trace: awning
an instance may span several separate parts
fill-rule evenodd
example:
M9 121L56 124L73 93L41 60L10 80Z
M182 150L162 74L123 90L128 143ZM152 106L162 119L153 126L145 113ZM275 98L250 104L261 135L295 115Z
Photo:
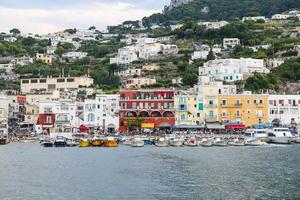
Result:
M155 127L155 124L153 123L142 123L141 126L141 128L147 129L151 129Z
M245 125L241 124L229 124L231 125L226 125L225 128L228 129L244 129L247 127Z
M170 124L166 123L162 123L156 127L163 128L170 128L172 126Z
M223 125L218 124L220 123L208 123L207 125L206 123L206 128L209 129L225 129L225 126Z
M172 129L203 129L206 127L199 125L176 125L172 126Z
M86 126L83 126L83 125L79 127L79 130L85 132L89 130L90 129Z

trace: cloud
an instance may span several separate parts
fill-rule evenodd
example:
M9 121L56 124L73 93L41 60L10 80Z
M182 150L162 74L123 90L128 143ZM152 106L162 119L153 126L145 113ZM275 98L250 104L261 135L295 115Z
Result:
M47 33L65 29L68 28L87 28L91 26L95 26L100 30L104 29L109 25L115 25L127 20L137 20L156 12L160 10L141 8L129 3L118 2L108 3L94 2L87 4L82 4L74 6L66 7L59 9L34 8L32 9L28 8L24 9L20 8L11 8L0 6L0 17L1 21L0 26L0 31L8 31L12 28L19 28L22 32L29 33L27 32L36 33Z

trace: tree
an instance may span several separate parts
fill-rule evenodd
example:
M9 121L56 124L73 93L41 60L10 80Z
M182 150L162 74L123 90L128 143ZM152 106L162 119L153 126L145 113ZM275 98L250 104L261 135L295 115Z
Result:
M97 29L96 28L95 26L91 26L90 28L89 26L89 30L93 31Z
M14 35L17 35L21 33L21 31L19 29L15 28L14 28L10 30L10 33Z
M77 29L75 28L73 29L67 29L63 31L70 34L75 34L77 31Z
M187 71L183 74L182 79L182 81L183 85L192 87L193 86L196 84L197 84L198 80L198 76L197 73L192 73L188 71Z
M59 56L61 57L65 52L66 54L66 50L62 47L58 47L55 51L54 53Z
M207 60L215 60L215 56L213 52L212 48L211 48L207 57Z

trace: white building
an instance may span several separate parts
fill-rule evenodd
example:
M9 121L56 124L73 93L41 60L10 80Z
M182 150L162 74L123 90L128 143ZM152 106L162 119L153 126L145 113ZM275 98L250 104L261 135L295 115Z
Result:
M183 27L183 24L176 24L174 25L170 25L171 30L173 31L177 29L181 29L179 28Z
M266 17L264 16L251 16L253 17L249 16L247 17L243 17L242 19L243 23L245 21L256 21L261 20L266 21Z
M116 74L119 75L121 77L137 76L141 76L142 72L142 69L138 68L128 68L128 69L121 71L120 71Z
M139 58L148 60L149 59L152 57L156 56L162 51L162 47L161 44L157 43L152 43L154 44L146 44L142 46L139 47Z
M143 86L152 85L156 83L156 79L154 78L140 77L138 78L133 78L125 79L122 83L124 88L139 88Z
M221 53L221 49L218 45L214 45L212 48L207 45L201 45L201 46L196 52L195 50L193 54L192 55L192 60L201 59L207 59L207 57L209 54L209 53L211 49L214 54L218 54Z
M134 61L138 60L138 56L136 52L136 48L132 46L127 46L129 47L125 47L118 50L118 53L116 57L110 59L110 64L129 64L133 62Z
M8 73L12 72L13 66L11 63L6 63L8 64L0 64L0 70L2 70L6 73Z
M83 77L60 77L34 78L22 79L21 82L21 92L24 93L46 92L51 92L55 90L67 90L65 89L75 90L79 88L80 86L83 87L88 87L92 85L94 83L92 78L85 76L81 76Z
M172 45L173 44L169 45L162 45L162 53L165 55L172 55L170 54L174 55L178 54L179 49L178 49L177 45Z
M47 46L46 49L46 53L50 55L54 55L55 54L55 50L58 48L55 46Z
M223 47L224 49L233 48L237 45L240 45L240 39L236 38L224 38L223 41Z
M204 26L208 29L220 29L220 28L229 24L229 22L225 21L216 21L214 22L198 22L199 27L200 26Z
M276 15L272 15L271 19L274 20L285 20L289 18L290 16L291 18L291 15L285 14L274 14Z
M73 52L68 52L63 54L62 57L67 59L74 60L81 59L85 58L88 54L87 52L79 52L71 51Z
M269 98L269 121L272 122L276 122L280 121L283 124L297 123L298 125L300 122L300 95L270 95Z
M4 40L5 41L12 43L12 42L16 42L17 40L17 38L13 37L5 37Z
M9 107L9 101L6 95L0 94L0 136L8 134L8 123Z
M102 94L104 95L98 95L93 99L86 99L84 103L84 125L95 128L99 128L103 130L107 130L111 131L118 130L119 126L119 118L118 114L119 110L119 95L108 95Z
M203 67L199 67L199 75L202 76L210 76L217 80L232 82L240 80L244 80L245 75L246 76L251 76L254 72L265 73L269 73L270 71L266 68L264 66L264 61L261 59L242 58L238 59L226 59L212 60L205 63Z
M12 64L15 65L20 65L22 66L27 65L33 63L33 58L32 58L28 56L22 56L24 57L15 58L12 60Z
M60 129L63 130L66 128L75 128L80 126L79 120L76 117L76 103L70 100L61 100L57 101L47 100L43 100L39 101L39 114L54 114L55 116L55 127Z

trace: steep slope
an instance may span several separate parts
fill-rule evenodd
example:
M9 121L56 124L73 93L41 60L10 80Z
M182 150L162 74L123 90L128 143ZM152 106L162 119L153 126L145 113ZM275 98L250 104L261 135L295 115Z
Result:
M165 10L163 14L157 13L143 19L143 24L148 25L154 23L161 23L165 24L175 20L176 21L181 20L187 17L191 17L198 20L229 20L238 17L261 15L269 17L274 14L283 12L292 9L296 8L300 8L300 0L194 0L194 1L184 5L174 8L170 10Z

